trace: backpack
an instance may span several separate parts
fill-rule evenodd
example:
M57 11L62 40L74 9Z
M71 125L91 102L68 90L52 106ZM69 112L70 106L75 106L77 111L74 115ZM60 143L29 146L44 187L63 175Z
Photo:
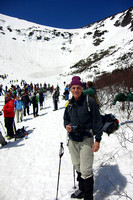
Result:
M108 135L108 136L112 133L114 133L117 129L118 131L119 125L119 120L112 114L104 114L106 115L101 115L103 124L103 132L107 133ZM89 95L86 95L86 101L89 113L91 111L89 101ZM68 103L70 103L70 101L67 101L65 105L66 108L69 104L69 106L70 107L72 106ZM70 108L67 110L69 111Z
M114 101L113 100L113 105L115 105L117 101L122 102L127 101L127 97L124 93L120 93L116 95Z
M108 136L112 133L114 133L117 129L118 131L119 125L119 120L112 114L104 114L106 115L101 115L103 124L103 132L107 133L108 135ZM90 111L89 98L88 94L87 96L86 94L86 101L88 109L88 111Z
M96 95L96 91L95 88L91 87L87 88L89 89L83 90L83 94L87 96L91 96L95 101L99 108L100 104L97 94Z
M17 130L16 131L15 138L18 139L16 138L21 138L25 137L26 132L24 128L24 125L23 127Z
M100 115L102 116L103 126L103 132L105 132L109 135L108 136L115 131L118 130L119 126L119 122L118 119L116 119L114 115L110 114L106 114L104 115Z
M58 99L59 95L59 91L57 90L56 90L53 95L53 99Z
M33 105L39 104L38 103L38 97L37 96L33 96L31 102Z

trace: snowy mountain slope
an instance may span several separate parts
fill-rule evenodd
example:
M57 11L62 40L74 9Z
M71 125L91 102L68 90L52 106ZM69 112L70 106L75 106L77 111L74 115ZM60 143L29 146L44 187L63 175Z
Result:
M131 29L132 20L128 19L130 23L123 27L120 26L129 10L119 14L100 21L82 29L72 30L65 30L42 26L28 22L22 20L0 15L0 46L0 70L1 74L8 74L8 78L4 80L0 79L0 84L3 84L3 88L11 80L19 80L24 79L29 83L48 82L56 84L58 82L61 89L61 95L64 90L63 80L70 82L71 76L67 74L80 68L87 67L80 74L83 80L88 80L88 76L106 71L112 71L114 68L127 66L132 64L132 27ZM60 141L64 143L64 154L62 158L59 191L59 200L70 200L70 196L73 191L73 168L67 146L66 131L63 126L63 115L65 102L60 95L59 107L59 111L53 112L53 105L52 96L48 95L45 100L45 105L43 110L39 110L39 116L33 119L32 106L30 106L30 115L25 117L22 123L16 123L17 129L24 126L28 134L28 139L19 139L16 141L12 140L5 146L0 148L0 199L5 200L55 200L58 174L59 152ZM132 188L133 182L133 152L132 148L133 142L133 114L130 115L130 119L127 118L128 113L121 111L121 103L117 102L116 106L105 105L102 109L102 113L112 113L116 115L122 125L116 132L109 137L104 133L100 146L100 150L95 154L94 167L93 166L95 180L94 195L94 200L122 200L133 199L133 192ZM0 111L4 104L4 96L0 96ZM82 59L83 64L79 68L80 64L74 68L70 68L78 63ZM4 118L0 115L0 120L4 126ZM5 137L4 130L0 123L0 129ZM98 46L96 46L100 42Z
M5 73L10 75L13 73L16 77L16 71L19 70L21 79L21 74L25 75L25 79L37 78L41 81L48 76L55 78L55 74L60 80L59 75L62 74L64 79L66 74L73 72L80 73L81 77L84 71L91 76L100 74L106 71L111 71L117 68L126 67L132 65L133 51L132 29L133 19L133 8L128 9L128 10L95 23L83 28L71 30L59 29L40 25L29 22L23 20L10 17L0 14L0 43L1 47L0 52L0 65L1 73ZM127 16L129 16L126 24L122 25ZM82 65L78 65L80 61L84 61ZM99 55L103 55L98 60L96 59ZM121 60L126 55L126 60ZM27 74L27 67L29 71ZM86 78L88 79L88 74Z

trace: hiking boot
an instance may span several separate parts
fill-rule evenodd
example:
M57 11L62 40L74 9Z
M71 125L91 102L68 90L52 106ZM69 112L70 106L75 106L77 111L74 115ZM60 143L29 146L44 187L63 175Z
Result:
M6 145L7 144L7 140L6 142L2 144L2 147Z
M92 200L93 200L93 185L94 181L93 180L93 176L89 178L84 180L84 200L89 200L87 199Z
M13 136L7 136L6 139L9 140L15 137Z
M76 198L80 199L84 197L84 192L82 192L82 191L78 189L79 190L77 190L73 193L71 194L71 198Z

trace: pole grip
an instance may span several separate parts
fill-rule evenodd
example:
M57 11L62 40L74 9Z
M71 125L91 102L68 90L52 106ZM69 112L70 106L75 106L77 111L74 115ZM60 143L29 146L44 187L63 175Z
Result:
M63 142L60 143L60 144L59 157L61 158L63 156L64 152Z

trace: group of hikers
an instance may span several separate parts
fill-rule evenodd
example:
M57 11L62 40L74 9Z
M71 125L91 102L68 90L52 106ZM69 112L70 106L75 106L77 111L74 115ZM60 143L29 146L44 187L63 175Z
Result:
M100 147L100 142L102 138L103 128L103 123L101 115L99 109L100 105L97 97L96 90L93 84L93 82L89 81L83 84L79 76L74 76L69 84L65 84L65 88L64 90L63 97L67 102L65 108L63 120L64 120L64 127L66 130L68 138L68 146L71 157L72 163L77 173L78 188L73 194L72 192L71 198L77 198L79 199L84 198L84 200L93 200L93 184L94 186L93 170L92 170L94 158L94 152L98 151ZM58 104L60 93L60 89L58 84L56 88L52 87L48 88L46 86L40 87L37 85L34 87L30 85L25 84L24 88L21 92L19 86L17 92L20 96L16 95L15 89L16 88L12 87L12 91L10 90L6 92L5 97L5 104L2 110L4 114L5 122L5 126L7 130L7 138L14 138L14 133L13 128L15 115L14 110L15 108L16 112L17 122L22 121L23 117L22 111L24 108L24 116L29 115L29 104L32 103L33 105L33 116L36 117L38 116L38 103L40 100L40 109L44 108L43 107L44 96L46 93L46 91L50 91L53 99L54 105L54 111L58 110ZM3 147L7 143L0 133L0 142ZM68 97L71 92L72 97L70 98ZM33 95L29 97L32 91ZM20 113L20 118L18 117Z
M4 92L0 95L4 95L5 92L5 104L2 110L3 114L4 114L5 126L7 130L7 135L6 139L8 140L14 137L14 130L13 125L14 121L14 117L16 117L16 122L18 123L23 121L23 117L27 115L30 115L30 105L34 106L33 107L33 117L37 117L38 115L38 111L39 105L40 103L40 110L43 109L43 105L45 97L48 91L52 95L54 107L53 111L59 110L58 109L58 105L60 93L60 89L58 85L55 87L52 85L44 83L44 85L40 84L28 84L23 80L22 79L20 86L18 85L14 86L13 83L9 89L6 85L4 90L1 84L1 90ZM88 93L88 95L91 95L96 96L96 91L92 84L92 82L88 82L85 87L88 88L82 92L84 93ZM69 98L70 91L69 88L69 84L64 83L64 87L65 87L63 95L63 99L68 100ZM0 140L1 145L7 144L4 141L3 144Z
M55 89L53 85L47 84L45 83L44 85L40 84L35 84L33 87L33 83L29 84L25 83L25 81L21 81L21 86L17 85L18 86L11 85L11 86L8 90L7 85L4 90L1 84L1 86L3 93L0 94L5 96L5 104L0 112L1 115L4 114L4 120L7 133L4 139L1 130L0 133L0 144L3 146L7 144L7 140L14 138L15 124L15 118L16 116L16 121L17 123L21 123L23 121L23 117L31 114L30 111L30 107L32 104L33 108L33 116L34 118L38 116L39 106L40 103L40 110L42 110L44 105L45 98L48 92L52 95L54 104L54 110L58 110L58 103L57 103L59 99L59 91L60 89L58 85Z
M65 100L69 100L69 94L71 91L72 97L66 107L64 113L64 126L68 134L69 140L68 147L71 155L72 163L76 170L78 178L77 179L79 182L79 189L74 192L71 196L71 198L79 198L84 197L84 200L89 200L93 199L93 174L92 170L93 158L93 152L97 152L100 146L101 137L102 133L102 122L101 117L99 112L98 103L96 96L96 91L94 87L92 82L87 82L85 90L83 90L83 84L78 76L74 76L70 84L66 85L65 90L63 95ZM29 104L32 103L33 105L33 116L36 117L38 116L38 103L40 100L40 108L43 108L44 95L47 89L48 88L33 87L26 84L25 85L22 91L19 87L13 87L5 93L5 104L2 109L3 114L4 112L5 126L7 130L7 135L6 139L14 138L14 129L13 131L15 113L14 110L16 111L16 118L18 122L23 120L23 114L22 110L24 109L24 116L29 115ZM54 111L58 109L58 102L60 94L60 89L58 85L56 88L52 90L52 94L54 105ZM91 111L89 111L86 102L86 94L95 98L90 97L89 100ZM8 143L2 138L2 146ZM95 136L95 142L93 142L93 137L92 128ZM32 92L33 96L29 96Z

